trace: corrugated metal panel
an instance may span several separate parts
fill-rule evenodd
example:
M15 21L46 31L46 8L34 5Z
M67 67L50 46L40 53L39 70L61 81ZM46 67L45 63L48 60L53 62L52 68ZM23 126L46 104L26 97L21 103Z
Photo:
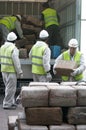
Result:
M8 1L12 1L10 2L14 1L16 1L19 2L17 1L24 2L47 2L47 0L0 0L1 1L5 1L3 2Z
M27 15L34 15L39 16L40 12L40 4L42 3L38 3L36 2L37 3L31 2L12 2L14 1L10 2L9 1L5 2L1 2L0 0L0 16L9 15L16 14L20 13L18 14Z

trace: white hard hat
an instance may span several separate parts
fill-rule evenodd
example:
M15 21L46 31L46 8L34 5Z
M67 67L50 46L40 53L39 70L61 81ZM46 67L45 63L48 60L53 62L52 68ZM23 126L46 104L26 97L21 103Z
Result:
M68 44L69 47L77 48L78 46L78 41L75 39L71 39Z
M21 15L20 16L19 14L15 16L18 17L21 22L22 17L21 16Z
M39 38L44 39L48 38L49 36L48 32L46 30L42 30L39 35Z
M16 34L14 32L10 32L7 36L7 40L10 41L15 41L17 38Z

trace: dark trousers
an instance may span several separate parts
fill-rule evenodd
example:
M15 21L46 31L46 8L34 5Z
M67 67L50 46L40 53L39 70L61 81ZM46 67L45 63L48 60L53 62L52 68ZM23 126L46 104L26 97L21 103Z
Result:
M59 26L55 25L52 25L46 28L47 32L48 30L49 36L48 43L50 46L53 45L58 45L62 47L63 47L63 43L62 39L60 35L60 31Z

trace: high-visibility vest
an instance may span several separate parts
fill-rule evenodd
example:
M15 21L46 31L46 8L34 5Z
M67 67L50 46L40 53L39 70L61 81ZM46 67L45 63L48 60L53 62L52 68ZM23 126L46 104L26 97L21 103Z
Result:
M11 74L11 72L15 73L16 72L15 69L12 58L12 51L14 50L15 46L16 45L11 45L7 47L4 45L0 48L0 52L1 66L1 72L10 72Z
M59 25L57 17L57 13L56 10L49 8L48 8L43 11L42 12L43 16L44 14L45 27L47 27L54 24L57 25Z
M1 19L0 20L0 24L1 24L5 25L8 29L10 31L14 29L15 29L15 24L14 24L17 19L17 18L13 16L8 16L10 17L4 17Z
M38 47L34 46L32 49L32 73L39 74L46 74L46 73L43 66L43 55L44 51L47 46L48 45Z
M78 64L79 67L80 63L81 52L77 51L74 57L74 61ZM68 52L69 51L65 51L64 53L63 51L63 59L66 60L70 60L70 56ZM73 78L77 81L80 80L83 78L83 74L82 73L77 75ZM62 76L62 80L64 81L68 81L68 76Z

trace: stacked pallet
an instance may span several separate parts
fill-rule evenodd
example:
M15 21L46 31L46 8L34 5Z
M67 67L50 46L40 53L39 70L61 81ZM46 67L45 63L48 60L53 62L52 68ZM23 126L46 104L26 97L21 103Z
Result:
M25 51L25 53L29 53L30 50L33 45L36 41L40 31L41 31L42 27L42 23L39 18L35 17L36 16L32 16L28 15L30 16L23 16L22 19L22 26L23 34L25 38L26 39L21 39L16 41L16 46L19 48L20 52L20 58L24 58L28 57L28 55L24 55L26 56L22 55Z
M59 83L46 83L30 82L29 86L23 86L21 90L22 104L22 105L24 108L24 109L23 113L19 114L15 122L17 123L18 130L28 130L35 129L40 130L38 129L49 130L86 130L86 86L80 85L76 85L76 82L69 84L69 85L65 83L57 84ZM8 123L10 127L11 124L9 123L10 121ZM15 130L13 129L8 129L11 130Z

